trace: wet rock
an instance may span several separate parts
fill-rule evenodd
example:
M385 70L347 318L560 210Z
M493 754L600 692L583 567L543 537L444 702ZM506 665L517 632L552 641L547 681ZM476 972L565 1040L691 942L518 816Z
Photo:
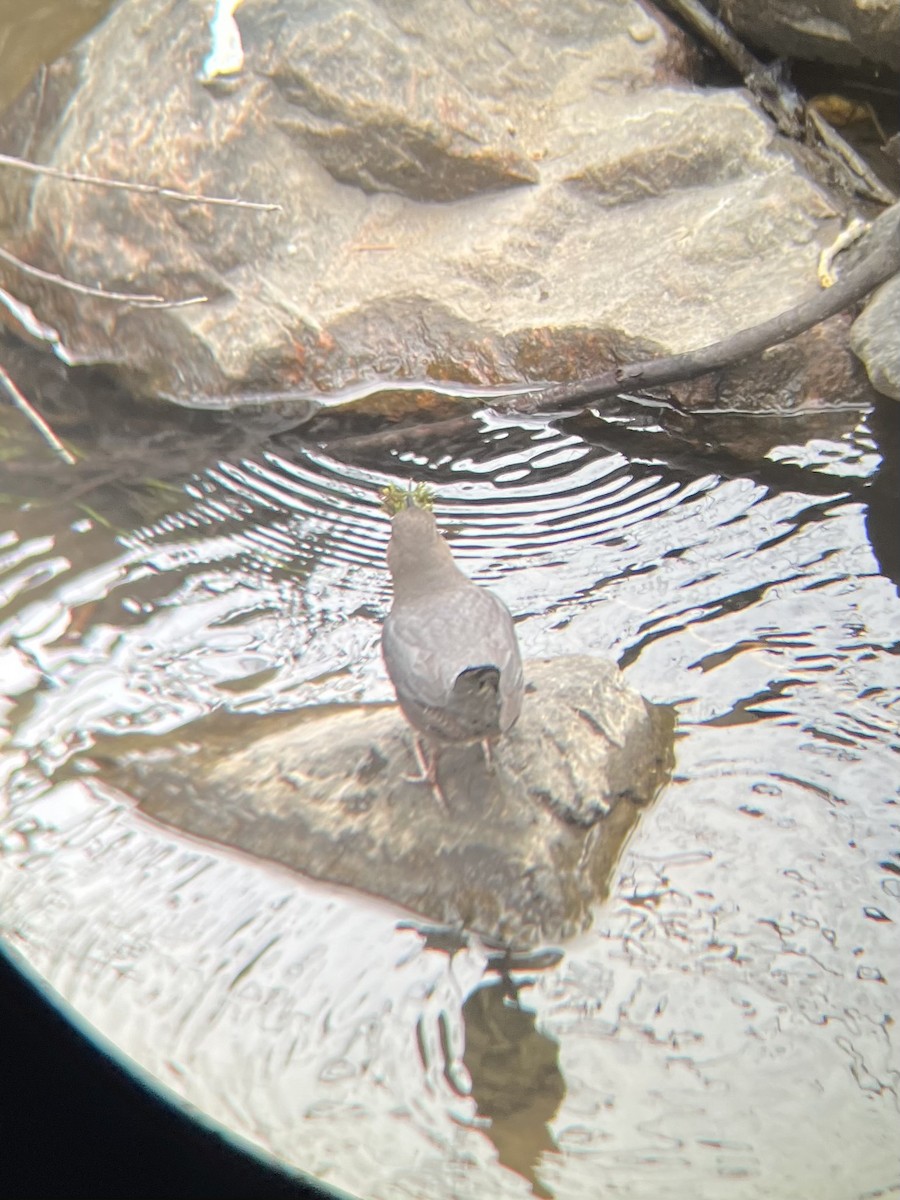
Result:
M671 387L682 408L704 424L694 428L701 442L736 448L733 436L724 435L727 425L732 425L739 444L752 451L746 455L748 462L764 456L773 446L807 437L842 436L856 426L861 412L877 398L864 366L850 348L851 316L841 312L785 342L773 346L759 354L712 373ZM767 418L763 424L757 419L761 413Z
M866 365L871 381L880 392L900 401L900 277L895 277L881 287L853 326L852 335L853 348Z
M792 57L856 65L866 62L900 69L900 12L895 0L789 0L720 0L717 12L742 36L782 58Z
M52 70L37 106L33 89L0 127L0 147L47 161L55 167L279 204L280 212L248 212L22 176L5 211L4 243L20 257L82 283L177 298L206 295L206 303L171 309L140 308L74 294L0 264L0 283L33 305L77 359L115 364L132 385L188 402L299 388L323 397L360 381L403 377L480 383L583 377L626 359L693 349L772 316L814 292L816 256L837 232L842 214L799 166L792 147L742 90L701 90L685 82L683 36L632 0L528 2L477 9L462 0L408 4L393 0L349 0L341 5L264 0L237 9L246 66L226 87L207 88L196 78L209 51L209 29L190 0L124 0L69 59Z
M380 895L442 924L459 924L513 944L526 946L573 935L589 924L592 904L605 895L619 851L642 806L652 800L672 768L672 710L649 704L626 686L616 666L584 655L526 664L528 690L521 718L496 749L493 772L487 770L479 746L447 749L440 759L440 777L449 803L446 811L427 787L403 778L415 769L410 730L397 708L375 707L283 720L235 750L233 732L209 739L193 751L128 757L113 768L108 778L137 798L145 812L185 830L281 863L307 875Z
M853 326L851 332L851 347L864 363L872 384L884 394L900 401L900 276L894 276L877 290ZM895 205L875 221L855 254L879 253L880 247L890 240L895 243L900 237L900 205Z
M394 192L421 200L453 201L481 192L538 181L538 171L513 140L499 115L487 111L452 73L435 61L425 72L413 53L398 52L398 27L377 8L361 7L295 9L279 41L267 74L286 103L276 123L295 141L306 148L334 179L367 193Z

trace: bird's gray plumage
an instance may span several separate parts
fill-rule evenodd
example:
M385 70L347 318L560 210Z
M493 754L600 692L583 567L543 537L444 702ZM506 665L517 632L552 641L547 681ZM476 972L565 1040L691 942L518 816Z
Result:
M520 713L524 687L521 658L512 618L504 603L491 592L472 583L457 566L429 511L409 505L395 514L387 558L394 586L393 605L383 627L382 648L385 664L403 712L415 729L435 743L490 741L510 729Z

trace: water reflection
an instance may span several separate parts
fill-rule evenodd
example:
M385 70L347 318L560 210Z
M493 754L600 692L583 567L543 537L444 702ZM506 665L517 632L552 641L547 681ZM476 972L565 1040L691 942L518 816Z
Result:
M7 737L0 749L0 929L87 1018L177 1092L274 1153L362 1196L594 1196L601 1185L622 1195L690 1197L846 1196L885 1189L893 1175L898 868L896 834L898 730L896 544L897 413L852 414L812 438L784 431L768 462L742 463L736 446L673 446L624 414L555 423L484 418L464 436L404 453L339 457L274 409L251 420L111 407L124 399L94 380L75 405L72 378L52 367L25 390L83 457L65 469L8 409L0 479L0 704ZM219 716L238 722L310 705L389 700L377 644L388 596L379 487L414 474L438 488L438 513L468 571L501 592L514 612L526 657L586 652L619 661L633 687L679 710L678 774L653 810L643 815L593 929L543 965L506 970L532 980L521 1003L498 981L494 949L421 931L391 906L321 886L151 824L103 775L98 745L189 750Z
M526 1178L536 1196L549 1198L555 1195L540 1181L538 1167L545 1154L558 1149L548 1126L558 1111L567 1090L559 1066L559 1044L536 1028L536 1014L519 1004L518 989L508 979L478 987L463 1004L466 1044L463 1061L471 1080L471 1094L476 1103L478 1116L487 1120L486 1132L497 1148L499 1163Z

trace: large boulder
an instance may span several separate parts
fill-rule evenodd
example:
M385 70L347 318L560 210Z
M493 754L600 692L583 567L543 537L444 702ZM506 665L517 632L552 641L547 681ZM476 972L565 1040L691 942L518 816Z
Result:
M446 749L440 758L440 777L448 805L444 807L428 786L405 778L415 770L411 731L395 707L378 706L265 719L250 738L232 722L219 735L206 731L201 746L123 758L109 775L156 818L282 864L307 875L385 897L433 921L464 926L518 947L569 937L589 924L592 904L604 897L622 844L641 808L653 799L673 766L673 710L650 704L626 686L616 666L582 655L526 664L527 696L521 718L495 749L493 769L487 769L479 746Z
M210 29L191 0L121 0L108 19L9 112L0 130L0 149L41 159L55 168L276 204L272 212L213 206L11 173L0 215L4 243L23 260L94 288L207 301L179 308L143 307L71 292L0 261L0 282L58 330L72 358L113 364L144 391L195 404L296 390L331 398L350 385L398 377L481 383L586 377L615 362L699 347L783 311L816 291L816 258L838 231L845 213L806 173L789 144L742 89L700 89L688 83L684 37L633 0L534 0L475 8L464 0L347 0L343 4L261 0L236 10L245 63L234 77L200 81L211 48ZM828 342L827 377L846 376L846 338ZM801 373L819 347L796 356ZM753 372L741 402L753 403Z

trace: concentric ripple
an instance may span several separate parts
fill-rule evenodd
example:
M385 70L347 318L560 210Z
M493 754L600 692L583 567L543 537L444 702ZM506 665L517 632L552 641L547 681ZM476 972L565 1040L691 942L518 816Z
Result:
M898 597L866 538L873 511L849 475L875 470L866 437L783 448L771 478L734 460L720 473L703 457L673 463L607 449L546 423L485 417L465 434L360 466L288 433L200 468L164 512L142 527L116 532L77 504L14 512L16 529L0 540L0 703L10 739L0 749L0 929L106 1035L196 1106L285 1159L362 1196L595 1196L598 1178L630 1197L670 1194L755 1200L776 1196L881 1194L894 1169L897 881ZM289 710L391 699L378 644L390 597L381 488L414 479L433 487L437 516L463 569L501 594L514 612L525 659L585 654L617 660L632 688L678 709L677 776L641 819L593 928L538 970L496 983L479 948L433 945L385 904L322 886L151 824L104 781L102 752L191 754L221 714L228 730ZM787 460L828 470L831 489Z

